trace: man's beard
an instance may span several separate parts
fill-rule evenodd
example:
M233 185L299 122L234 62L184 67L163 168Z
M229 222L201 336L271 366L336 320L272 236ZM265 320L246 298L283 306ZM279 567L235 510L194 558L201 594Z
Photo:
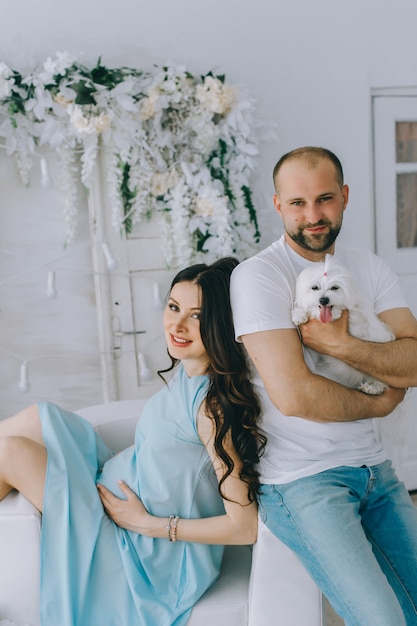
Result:
M341 229L342 224L342 220L337 225L333 226L326 221L322 220L313 225L308 225L298 229L298 231L294 232L286 231L289 237L303 249L314 252L323 252L330 248L336 239ZM328 232L324 234L311 234L305 235L303 231L307 228L319 227L320 226L328 226Z

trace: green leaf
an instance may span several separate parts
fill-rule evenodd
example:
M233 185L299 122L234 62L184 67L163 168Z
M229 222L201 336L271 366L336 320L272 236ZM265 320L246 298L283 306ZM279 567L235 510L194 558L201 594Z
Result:
M137 194L136 190L131 190L129 186L130 168L130 164L119 160L119 167L122 171L122 178L120 186L120 190L123 206L124 216L128 215L131 209L133 201ZM126 233L128 234L132 232L133 228L132 216L128 216L124 221Z
M203 233L198 229L195 233L195 235L197 239L196 247L196 251L202 253L206 253L209 251L205 250L204 251L204 246L205 242L212 236L207 232Z
M25 114L25 109L23 100L18 96L13 96L10 98L10 102L8 108L8 113L10 116L14 116L15 114L20 113Z
M14 81L17 86L21 86L22 80L22 75L18 72L14 70L13 71L13 77Z
M101 57L99 57L97 64L90 72L91 79L94 83L102 85L106 87L110 90L114 88L114 87L125 79L123 68L117 69L111 69L107 68L101 64Z
M88 86L85 80L81 80L78 82L70 85L73 90L76 91L77 95L74 102L78 105L95 105L96 101L93 95L96 91L95 87Z
M214 75L212 71L210 71L206 73L208 74L202 75L201 74L201 79L204 83L204 79L209 76L213 78L217 78L220 82L224 84L226 79L226 75L225 74L219 75Z
M242 186L241 189L243 193L244 197L244 201L249 213L250 221L255 227L255 232L254 237L257 244L260 239L261 235L258 224L255 208L252 201L252 193L249 187L245 186Z

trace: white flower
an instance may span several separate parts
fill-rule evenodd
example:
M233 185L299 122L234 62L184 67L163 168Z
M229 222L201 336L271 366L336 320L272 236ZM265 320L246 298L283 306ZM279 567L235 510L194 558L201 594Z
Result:
M46 60L43 65L43 71L38 74L40 78L44 84L48 84L54 82L54 77L57 75L64 75L67 69L71 67L75 60L66 52L57 52L54 60L49 57Z
M107 93L103 93L103 100L100 94L96 95L98 105L104 108L115 108L119 107L123 112L127 111L128 112L137 114L138 109L137 98L137 94L143 89L142 85L138 83L138 79L131 78L127 78L119 83L111 90Z
M75 95L74 93L74 97L70 98L67 97L64 93L60 91L55 95L53 99L54 99L55 103L61 106L66 107L74 102Z
M157 68L147 72L126 68L107 70L100 62L100 72L107 80L94 81L95 74L64 52L58 52L54 58L49 58L37 69L23 77L0 61L0 137L4 138L7 154L15 156L22 181L29 185L33 155L37 146L57 152L60 162L60 187L64 214L67 225L67 243L76 238L77 188L80 179L87 188L91 187L99 148L105 151L105 176L113 227L123 235L124 227L156 214L161 222L162 248L167 264L185 265L198 258L206 260L233 253L243 255L259 238L250 192L250 178L254 169L254 158L258 152L255 130L259 115L252 103L232 86L211 75L196 79L182 66ZM76 153L80 153L81 171L77 165Z
M67 106L67 111L69 115L71 124L78 132L83 133L92 132L89 123L88 119L84 117L82 108L79 105L71 104Z
M234 242L230 220L230 212L227 204L227 200L223 193L220 192L216 185L210 186L206 185L202 187L199 195L196 200L194 216L190 221L190 226L191 230L198 230L209 235L204 244L204 249L214 252L218 255L228 255L233 253L234 247Z
M140 116L143 121L147 120L154 116L156 108L157 103L160 98L161 93L158 87L151 87L146 97L142 99L140 109Z
M38 120L44 120L46 116L48 111L53 105L52 98L50 92L43 89L39 85L35 89L34 97L29 100L25 103L25 111L32 111Z
M179 266L184 266L189 264L193 255L192 234L189 228L190 205L191 203L189 191L184 181L180 181L171 192L171 201L172 209L169 218L170 230L166 234L171 242L167 245L172 247L174 252L174 258ZM164 244L162 248L164 251Z
M77 174L76 159L74 151L68 148L62 147L59 152L59 179L61 194L62 209L67 226L66 239L66 244L70 243L76 238L77 232L77 211L78 203Z
M110 154L106 154L107 176L107 180L106 180L110 206L111 206L111 212L112 224L116 232L121 232L124 225L124 210L120 190L121 176L122 174L120 169L118 156L116 152L111 152Z
M103 112L97 115L92 114L88 117L85 117L81 106L73 104L69 104L67 108L68 113L70 117L70 121L74 128L81 134L99 134L109 127L111 122L111 116L108 114Z
M156 75L156 81L159 86L161 91L168 95L174 102L180 102L183 98L187 99L193 90L193 82L190 78L190 76L182 66L172 67L164 68L163 71Z
M10 96L12 89L13 82L4 78L0 77L0 99L4 99Z
M14 83L14 79L9 78L13 75L11 70L4 62L0 62L0 99L6 98L10 96Z
M211 217L215 210L215 206L212 200L206 197L198 197L196 203L196 215L204 217Z
M155 196L163 196L168 190L176 185L178 181L178 176L173 168L172 170L163 173L159 172L155 172L152 176L151 185L151 193Z
M84 185L89 189L92 182L92 176L95 164L97 157L98 145L97 134L91 134L83 141L83 152L81 156L81 179Z
M12 71L4 62L0 61L0 78L4 78L6 79L10 77L13 73Z
M210 76L206 76L202 85L198 85L196 89L196 95L199 101L212 112L217 114L224 115L230 111L236 100L236 94L233 88L223 83L217 78Z
M107 129L108 129L111 123L111 118L112 118L111 114L104 113L100 113L99 115L94 117L93 120L94 133L99 134L103 132Z

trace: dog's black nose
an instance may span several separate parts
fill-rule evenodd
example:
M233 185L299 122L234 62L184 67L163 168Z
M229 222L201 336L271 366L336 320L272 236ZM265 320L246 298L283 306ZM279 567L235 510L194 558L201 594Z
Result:
M324 306L328 305L329 301L329 298L325 296L324 296L319 299L319 303Z

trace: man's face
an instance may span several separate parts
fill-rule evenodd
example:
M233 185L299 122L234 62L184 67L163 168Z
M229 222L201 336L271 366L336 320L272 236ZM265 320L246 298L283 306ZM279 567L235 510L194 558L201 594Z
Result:
M281 216L285 230L287 243L300 255L313 261L322 260L326 252L333 253L335 240L341 228L343 217L343 213L347 205L349 192L347 184L341 187L337 179L335 167L329 159L320 159L314 168L301 160L289 160L282 165L275 182L276 186L276 194L273 199L275 207Z

